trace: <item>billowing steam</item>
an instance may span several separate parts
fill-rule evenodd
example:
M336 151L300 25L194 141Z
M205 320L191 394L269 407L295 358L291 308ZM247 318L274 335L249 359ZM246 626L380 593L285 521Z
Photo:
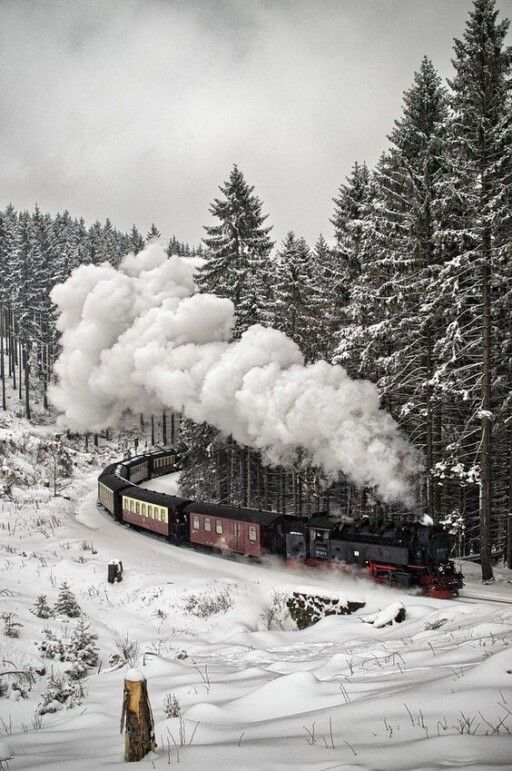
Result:
M136 256L128 255L118 270L106 264L80 266L65 283L54 287L51 297L60 310L58 325L62 335L62 352L55 365L57 383L50 392L53 403L63 414L60 422L75 431L96 431L115 423L126 409L148 413L170 408L198 422L206 421L240 443L262 451L267 462L289 464L296 460L299 447L332 478L342 471L356 483L372 486L386 500L409 499L411 480L419 468L417 456L399 432L395 421L379 407L378 389L370 382L351 379L343 368L320 361L306 366L298 346L282 332L255 324L238 341L228 342L235 317L232 302L212 295L194 294L193 265L178 257L168 258L160 244L152 243Z

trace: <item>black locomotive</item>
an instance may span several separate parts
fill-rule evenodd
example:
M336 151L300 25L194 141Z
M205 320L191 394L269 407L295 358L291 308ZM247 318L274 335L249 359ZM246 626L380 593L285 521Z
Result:
M366 518L356 522L340 522L322 513L309 518L190 500L137 487L138 482L182 469L186 456L186 446L177 446L133 457L107 466L98 478L98 503L120 521L134 527L160 534L175 544L187 544L257 558L270 554L280 556L292 566L302 565L340 569L353 565L367 572L377 581L405 588L417 586L433 597L450 597L456 595L463 584L462 575L456 571L450 556L453 544L449 533L440 525L425 525L418 522L395 523L387 521L373 522Z

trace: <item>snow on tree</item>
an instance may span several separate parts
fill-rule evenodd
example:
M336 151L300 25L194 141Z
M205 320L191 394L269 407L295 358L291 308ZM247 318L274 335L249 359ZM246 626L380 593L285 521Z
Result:
M81 613L81 609L77 601L75 596L71 591L68 583L64 581L60 586L57 600L54 607L55 614L67 616L71 618L79 617Z
M97 636L90 631L90 624L83 615L81 615L73 632L69 641L66 646L65 655L66 660L73 662L73 666L67 671L71 678L75 680L80 679L86 674L89 669L97 666L99 650L96 644Z
M209 211L220 223L205 227L207 237L203 239L207 249L204 263L197 271L196 279L200 291L213 293L221 297L227 297L234 303L237 316L235 336L239 335L252 324L265 320L270 300L269 274L270 270L269 256L274 244L269 237L271 227L263 227L267 216L262 214L262 202L254 193L254 187L248 185L241 171L235 164L228 179L220 188L223 197L214 199Z
M509 120L509 95L511 87L511 48L504 44L509 24L507 20L499 21L494 0L475 0L463 37L455 40L454 59L455 77L450 81L453 116L450 126L449 141L452 181L446 190L445 208L453 214L441 232L445 243L451 246L451 254L440 275L438 285L445 299L446 329L439 346L441 364L440 377L454 399L459 398L465 405L461 432L452 447L453 461L462 463L466 473L476 470L479 488L479 532L483 580L493 578L491 565L493 488L493 449L492 438L495 404L493 384L497 351L493 328L496 324L495 287L502 261L503 230L508 230L505 221L510 216L502 204L504 196L510 195L511 176L510 147L503 140L504 128Z
M46 595L39 595L34 606L31 610L33 614L40 618L48 619L54 614L48 602Z
M161 233L160 232L154 223L152 223L151 227L146 236L145 241L147 243L153 240L157 240L161 237Z

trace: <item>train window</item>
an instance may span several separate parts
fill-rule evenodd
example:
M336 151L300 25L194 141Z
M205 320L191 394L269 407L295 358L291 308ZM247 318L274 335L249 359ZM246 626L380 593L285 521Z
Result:
M168 514L166 509L162 509L161 512L161 521L165 523L169 522L168 521Z
M138 501L136 501L136 512L139 516L140 512L140 502Z
M204 527L205 531L211 531L211 522L210 518L205 518L204 523Z
M216 523L216 533L218 534L222 534L223 532L223 526L221 521L217 520Z
M154 518L153 507L153 506L148 504L148 508L147 506L148 512L148 517L152 519Z
M250 525L248 529L248 534L249 540L254 541L256 541L256 527L252 525Z
M145 503L142 503L142 516L147 516L147 507Z
M193 529L198 530L199 530L200 525L199 521L199 517L195 516L193 518Z

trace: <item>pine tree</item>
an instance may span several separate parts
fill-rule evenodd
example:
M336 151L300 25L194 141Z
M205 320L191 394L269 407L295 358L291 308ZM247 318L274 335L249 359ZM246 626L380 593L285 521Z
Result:
M129 250L135 254L138 254L144 247L144 240L134 224L129 234Z
M274 303L272 325L284 332L297 343L308 360L314 360L316 356L317 333L314 302L312 302L313 268L313 259L309 248L303 238L296 238L293 232L289 232L276 258L274 294Z
M146 243L157 240L161 237L161 233L160 232L154 223L152 223L151 227L147 234L145 239Z
M95 643L98 637L90 631L90 623L86 620L85 616L81 615L67 645L66 656L67 660L76 662L80 664L85 668L91 668L97 665L99 652Z
M262 215L262 203L254 193L254 187L248 185L241 172L235 164L228 179L220 188L223 198L216 198L210 208L211 214L219 220L219 224L205 227L208 236L204 239L207 249L204 263L197 272L196 279L200 291L212 293L233 300L237 317L235 336L239 336L252 324L264 321L270 304L269 257L273 244L269 237L271 228L263 226L266 216Z
M60 587L57 601L54 608L54 612L59 615L64 615L73 618L81 616L81 609L77 601L75 596L71 591L68 583L64 581Z
M455 40L454 77L451 81L453 117L450 136L453 183L447 191L446 206L453 212L449 229L444 231L445 241L456 247L456 254L447 264L440 279L443 295L456 297L456 302L447 307L448 323L440 348L445 378L453 394L462 395L468 406L463 435L456 441L469 472L474 474L479 486L480 549L483 581L492 578L491 556L493 489L492 479L493 451L492 438L494 402L492 393L496 337L493 338L497 269L500 263L500 241L505 219L501 201L504 189L510 190L510 152L503 144L503 129L507 119L508 96L511 86L511 49L504 44L509 21L499 21L494 0L475 0L463 37Z
M33 609L31 609L31 612L38 617L46 619L52 617L53 613L48 603L47 596L45 595L38 595L37 599Z

